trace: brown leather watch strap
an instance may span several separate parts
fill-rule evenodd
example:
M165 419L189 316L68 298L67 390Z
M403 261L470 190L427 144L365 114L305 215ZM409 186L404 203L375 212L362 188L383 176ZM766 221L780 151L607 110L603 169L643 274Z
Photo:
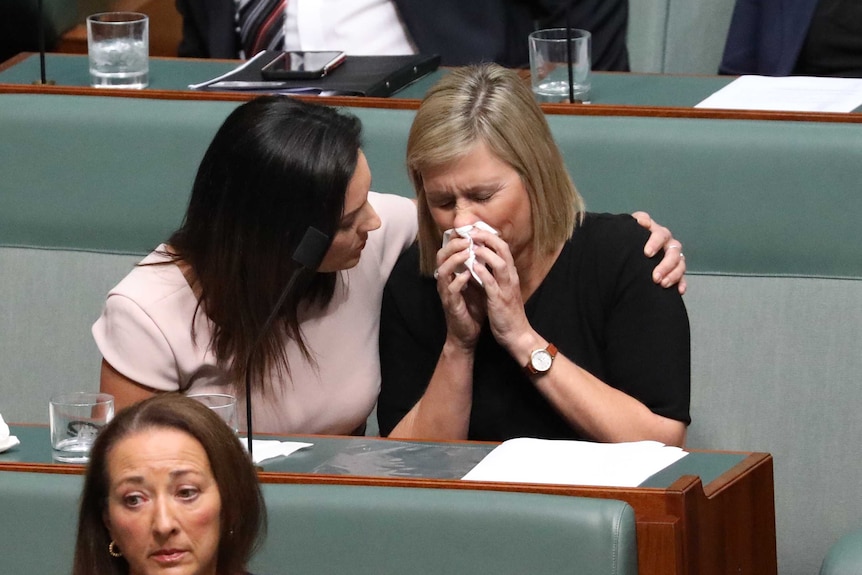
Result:
M532 356L534 352L539 350L535 350L531 353L531 357L524 368L530 375L535 375L546 372L540 372L535 369L532 364ZM558 352L557 347L553 343L549 343L545 349L551 357L552 361L556 356Z

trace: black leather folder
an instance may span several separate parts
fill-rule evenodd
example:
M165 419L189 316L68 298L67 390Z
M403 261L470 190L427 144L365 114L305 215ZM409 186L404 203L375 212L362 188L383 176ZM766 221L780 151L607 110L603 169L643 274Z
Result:
M423 54L396 56L348 56L344 62L325 77L313 79L291 80L265 80L261 74L261 69L282 53L278 51L262 51L254 57L228 73L200 84L190 85L191 89L227 91L245 91L291 93L315 93L332 92L342 95L377 97L387 97L404 87L437 69L440 62L440 55Z

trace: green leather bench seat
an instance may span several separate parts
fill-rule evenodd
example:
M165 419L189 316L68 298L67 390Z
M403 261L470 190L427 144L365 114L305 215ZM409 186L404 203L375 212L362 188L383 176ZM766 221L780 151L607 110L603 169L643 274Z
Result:
M601 575L637 575L637 549L634 514L630 505L620 501L545 495L487 491L297 484L264 484L269 520L269 536L250 567L257 575L328 575L338 573L361 575L413 574L536 575L592 574ZM75 540L78 499L83 479L79 476L0 471L0 507L3 511L3 535L0 539L0 559L3 573L62 574L70 568Z
M859 575L862 571L862 527L846 534L831 547L821 566L820 575Z
M862 140L858 124L584 116L552 116L549 121L590 210L618 212L647 209L683 241L690 272L686 303L692 326L692 419L687 441L690 448L770 452L774 457L779 570L785 575L815 573L830 545L862 519L862 502L855 488L862 470L856 447L861 434L862 374L862 252L858 232L862 203ZM89 332L107 293L140 257L164 239L180 222L197 163L214 131L236 103L7 94L0 96L0 321L5 332L0 341L0 411L8 421L46 423L48 399L53 391L97 387L100 358ZM365 127L365 147L377 190L412 195L402 161L412 111L355 108Z

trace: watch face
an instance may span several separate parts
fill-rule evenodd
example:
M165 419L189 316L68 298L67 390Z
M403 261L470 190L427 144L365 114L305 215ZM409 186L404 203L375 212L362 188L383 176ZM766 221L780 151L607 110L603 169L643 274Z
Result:
M550 353L546 350L537 350L532 355L531 362L534 369L538 372L545 372L550 369L553 359Z

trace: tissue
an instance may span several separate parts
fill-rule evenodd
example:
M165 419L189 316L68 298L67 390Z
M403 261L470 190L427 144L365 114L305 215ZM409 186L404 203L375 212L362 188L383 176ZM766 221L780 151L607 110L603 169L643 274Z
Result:
M19 444L20 442L16 436L11 436L9 427L5 422L1 414L0 416L0 453L1 453Z
M442 245L445 246L450 240L453 234L457 234L459 236L469 240L469 256L463 267L458 270L459 272L469 268L470 273L477 283L483 285L482 281L473 269L476 261L474 250L476 246L482 244L475 244L469 233L474 227L479 229L485 231L498 235L498 231L482 221L478 221L471 225L462 226L457 228L446 230L443 235L443 241Z

